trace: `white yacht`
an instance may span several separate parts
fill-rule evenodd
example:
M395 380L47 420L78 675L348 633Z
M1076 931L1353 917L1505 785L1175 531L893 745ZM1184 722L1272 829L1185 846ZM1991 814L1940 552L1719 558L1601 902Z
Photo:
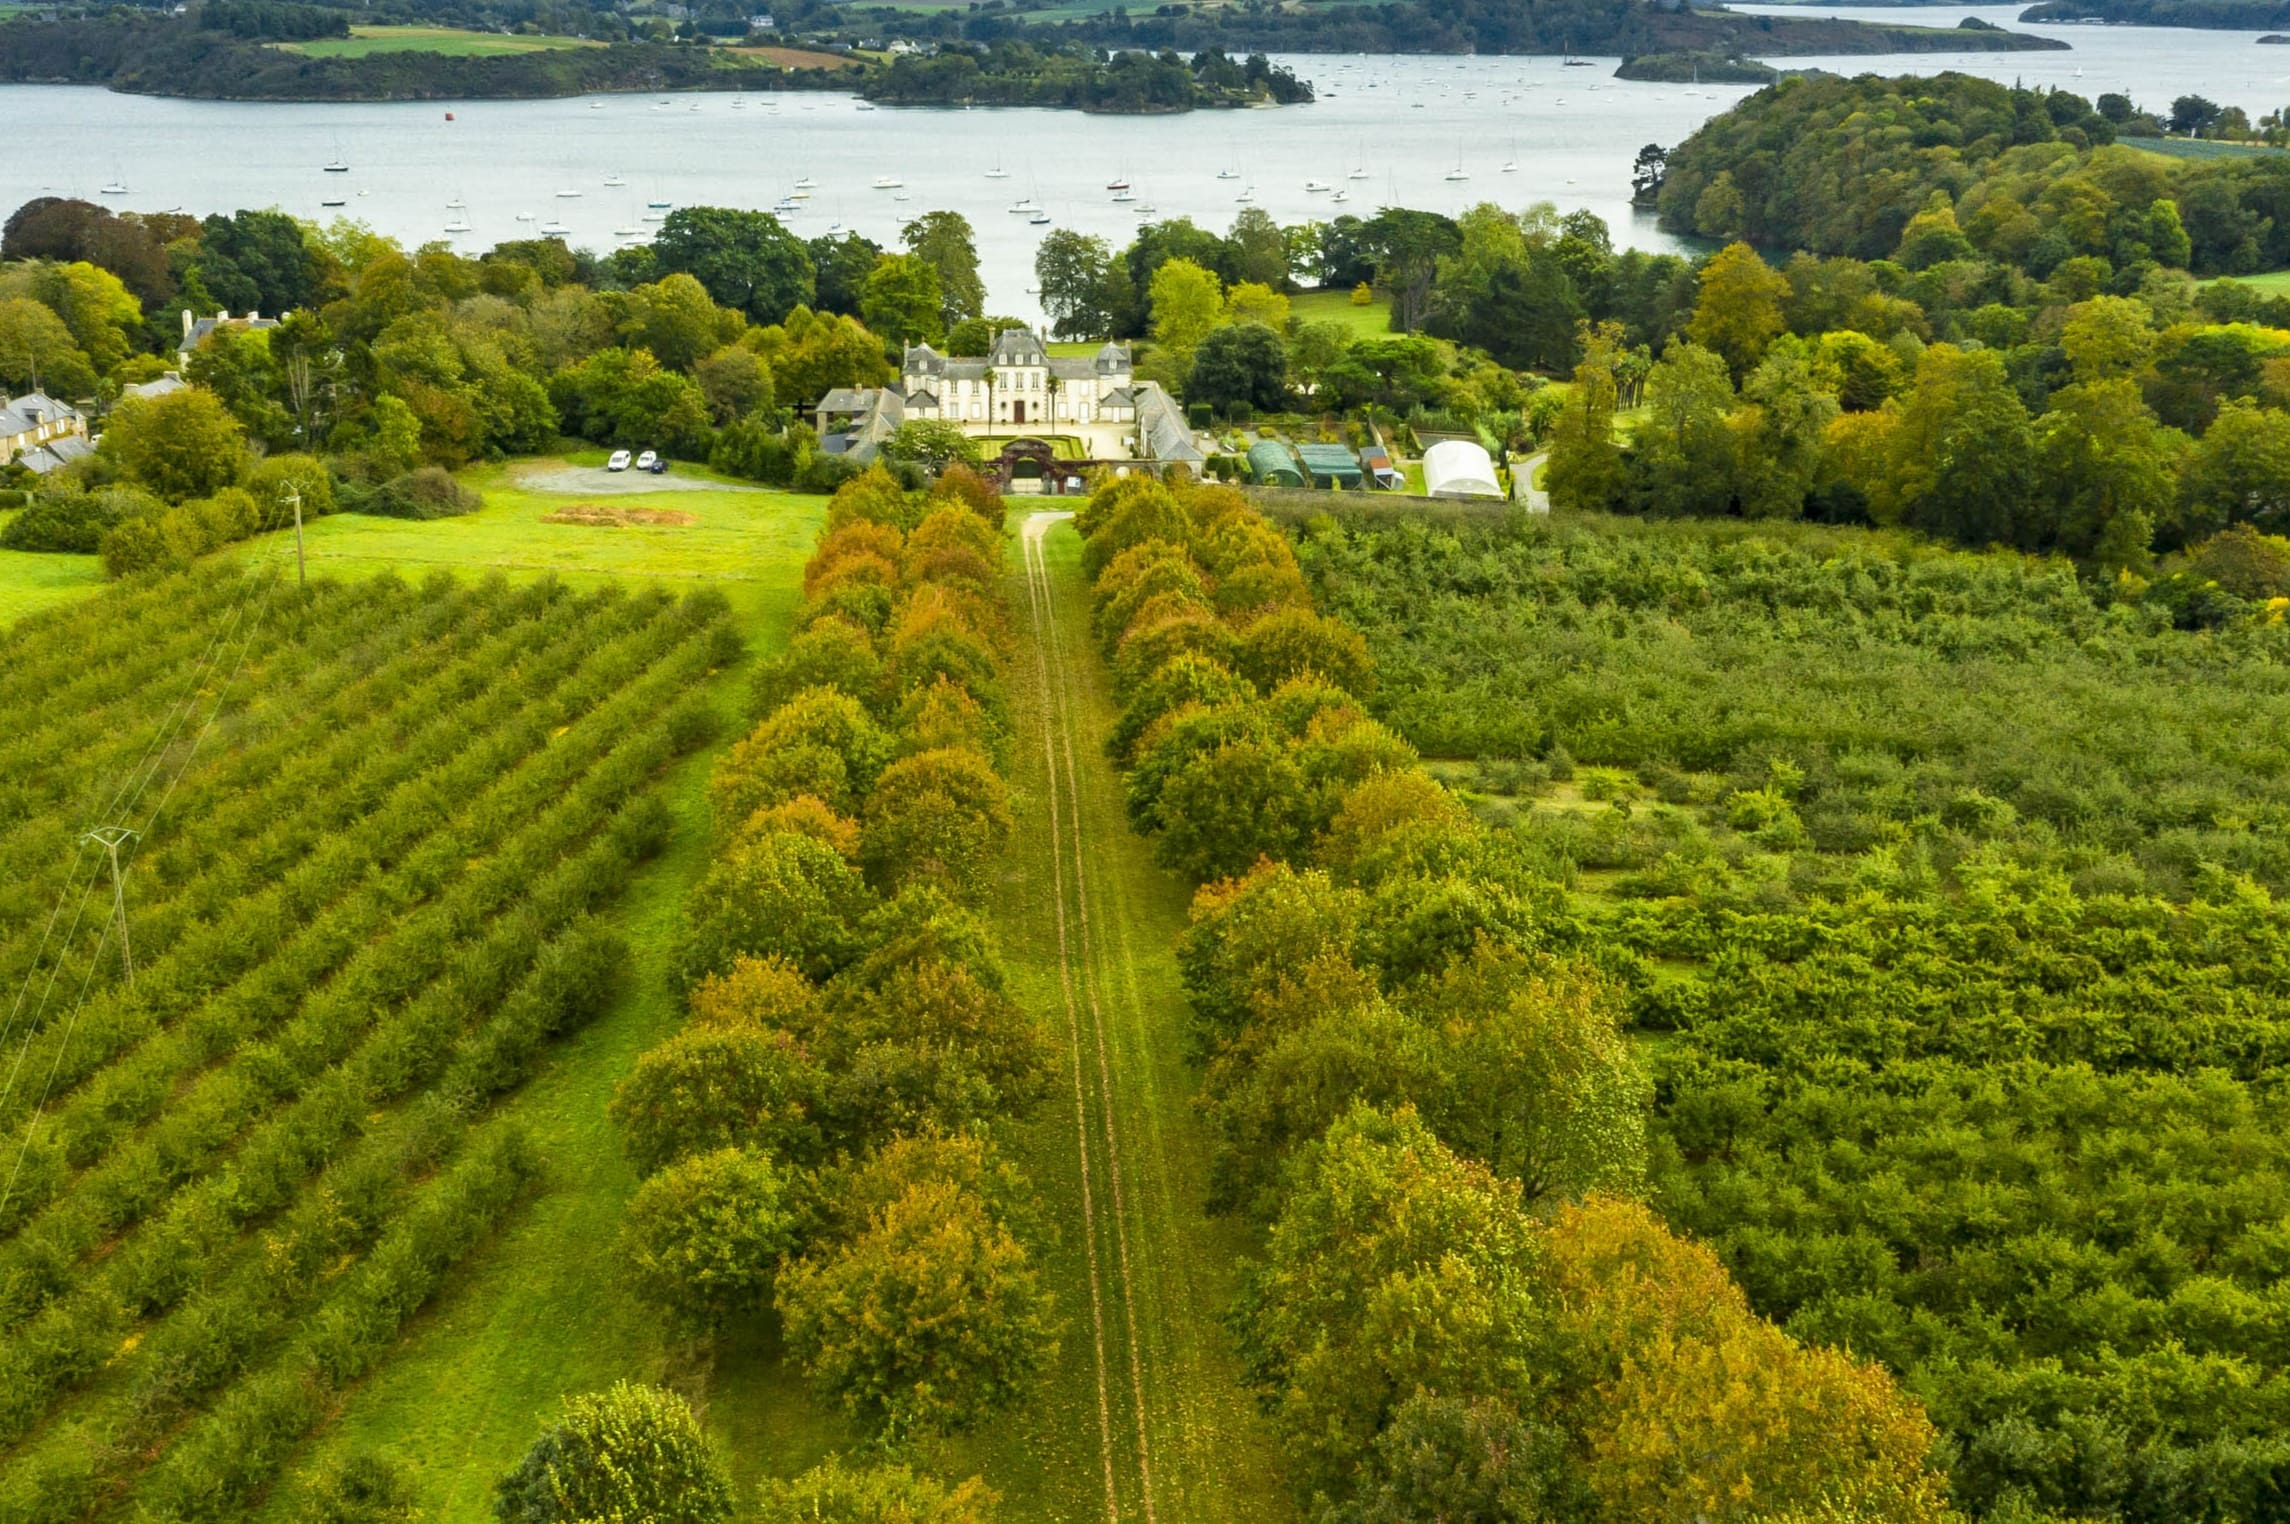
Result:
M800 178L794 183L797 190L807 191L815 188L817 182L811 177L807 175Z
M1307 180L1303 189L1308 193L1325 193L1332 189L1331 185L1314 178Z
M471 225L465 218L457 217L443 226L443 231L450 235L466 234L472 231Z
M1036 209L1028 220L1032 225L1039 226L1049 225L1053 220L1051 216L1046 210Z
M901 188L903 182L893 175L877 175L872 182L872 188L879 190L893 190Z
M616 173L606 177L602 183L607 188L623 188L627 182L622 175Z
M569 236L570 228L559 220L553 218L541 226L540 231L544 236L555 237Z
M991 169L985 172L985 178L992 180L1000 180L1009 178L1009 171L1003 167L998 158L996 165Z

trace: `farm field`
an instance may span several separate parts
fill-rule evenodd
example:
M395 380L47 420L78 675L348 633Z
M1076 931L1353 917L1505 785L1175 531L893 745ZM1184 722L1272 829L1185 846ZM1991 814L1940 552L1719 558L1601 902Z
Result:
M654 592L579 594L558 584L375 578L296 591L286 575L212 566L178 580L123 589L19 624L7 637L10 701L45 683L47 721L10 735L0 849L10 888L6 961L19 1082L0 1101L16 1146L0 1214L2 1507L14 1518L234 1518L272 1485L291 1445L333 1419L394 1346L402 1324L524 1205L549 1162L505 1102L548 1062L554 1038L596 1019L626 960L607 913L669 828L654 789L665 767L706 734L690 696L721 657L728 608ZM106 822L142 832L130 860L131 983L104 913L77 913L109 881L75 833ZM64 907L57 937L40 937L50 904Z
M489 57L602 46L597 42L572 37L515 35L433 26L353 25L349 38L324 38L272 44L282 50L317 58L357 58L388 53L432 53L456 57Z

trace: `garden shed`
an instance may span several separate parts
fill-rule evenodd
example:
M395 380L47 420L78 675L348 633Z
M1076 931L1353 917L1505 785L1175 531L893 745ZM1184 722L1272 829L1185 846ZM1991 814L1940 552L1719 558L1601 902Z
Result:
M1257 485L1270 486L1302 487L1307 483L1293 456L1284 444L1273 440L1261 440L1249 449L1247 457L1251 474Z
M1422 460L1425 490L1429 496L1455 498L1504 496L1488 451L1474 441L1448 440L1433 445L1425 451Z
M1362 470L1350 449L1339 445L1306 443L1296 447L1296 453L1315 487L1358 489L1362 483Z

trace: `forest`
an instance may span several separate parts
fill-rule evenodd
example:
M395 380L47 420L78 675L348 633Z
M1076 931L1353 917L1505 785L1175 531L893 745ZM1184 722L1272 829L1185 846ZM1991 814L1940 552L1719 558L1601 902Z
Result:
M354 57L309 57L220 29L199 26L195 18L122 11L46 19L26 15L0 21L0 82L100 84L128 93L247 100L412 100L557 97L613 90L850 89L850 80L841 69L784 70L776 63L751 61L712 48L647 41L486 56L383 52Z
M845 36L902 36L929 41L1080 43L1096 47L1197 52L1554 54L1577 52L1624 56L1669 51L1750 52L1761 56L2039 50L2066 46L2054 39L1996 29L1864 24L1821 16L1751 17L1640 0L1374 0L1370 3L1284 7L1251 5L1119 7L1078 16L1036 19L1019 8L902 8L860 2L799 9L807 32Z
M1307 526L1298 556L1330 612L1365 633L1378 678L1368 709L1446 762L1440 768L1528 863L1572 888L1560 934L1607 975L1645 1047L1654 1091L1647 1183L1664 1214L1717 1249L1758 1310L1801 1339L1850 1348L1895 1372L1945 1436L1953 1501L1978 1517L2265 1518L2285 1456L2278 1257L2282 904L2281 708L2290 697L2290 636L2276 619L2193 635L2090 599L2066 566L1852 530L1587 519L1558 524Z
M1235 108L1258 104L1303 104L1313 100L1312 88L1286 67L1274 67L1259 53L1238 62L1220 53L1204 52L1187 61L1170 52L1123 51L1107 56L1092 48L1043 49L1007 41L975 52L953 49L930 55L908 54L895 57L887 70L868 79L860 90L868 99L892 104L923 105L971 104L1059 107L1111 114L1156 114L1204 108Z

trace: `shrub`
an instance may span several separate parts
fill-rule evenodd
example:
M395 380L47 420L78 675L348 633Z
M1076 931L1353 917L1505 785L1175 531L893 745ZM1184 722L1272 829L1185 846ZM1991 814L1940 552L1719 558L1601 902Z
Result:
M306 1482L294 1516L308 1524L417 1524L422 1517L418 1492L401 1462L361 1452L330 1463Z
M424 466L390 479L361 511L386 516L424 521L476 512L484 504L480 494L456 481L450 473L438 466Z
M136 488L121 486L89 491L70 483L41 486L31 497L28 505L0 533L0 547L14 550L97 554L104 533L130 518L160 512L159 500Z
M575 1524L614 1519L651 1524L721 1524L733 1514L732 1486L686 1401L658 1388L621 1382L606 1391L569 1398L562 1417L543 1431L517 1468L497 1485L493 1511L500 1524Z

